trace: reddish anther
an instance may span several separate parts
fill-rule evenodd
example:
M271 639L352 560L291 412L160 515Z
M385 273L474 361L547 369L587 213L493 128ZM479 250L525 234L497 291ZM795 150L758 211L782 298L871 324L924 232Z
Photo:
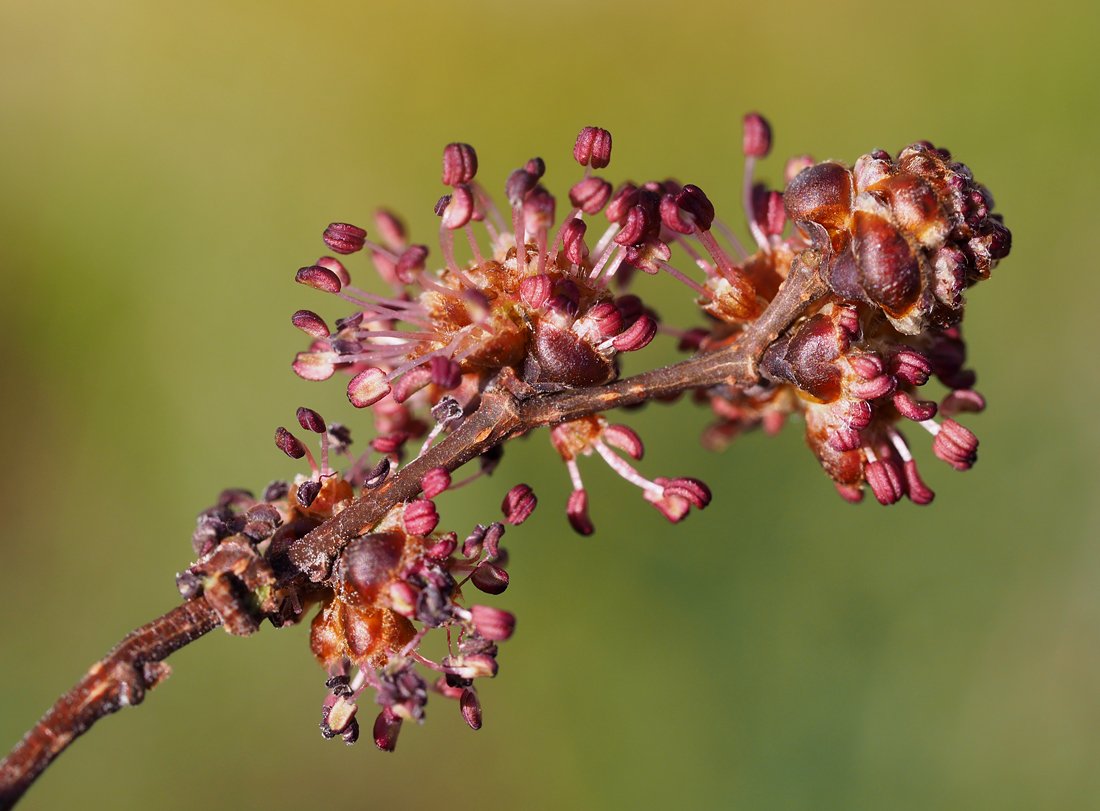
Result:
M506 521L513 525L520 525L531 515L537 504L537 498L531 488L525 484L517 484L507 493L502 503L501 508Z
M585 213L591 215L598 213L610 200L612 192L612 185L604 179L594 176L590 176L583 179L570 188L569 197L571 204Z
M657 325L653 318L647 314L643 314L627 329L611 341L616 350L623 352L637 351L648 345L656 335Z
M350 402L357 408L369 407L383 398L390 390L390 386L386 378L386 374L380 369L372 367L357 374L348 384L347 395Z
M586 490L580 489L572 491L567 503L567 518L572 528L579 534L583 536L591 535L594 531L594 526L588 514L588 499Z
M276 446L292 459L298 459L303 457L306 453L306 449L298 439L284 427L279 426L275 432L275 440Z
M953 419L946 419L941 424L933 442L933 451L937 457L949 464L957 470L969 470L977 460L978 439L973 433Z
M916 461L911 459L904 463L903 469L906 482L907 495L912 502L919 505L925 505L931 503L934 498L935 494L923 481L919 475Z
M451 484L451 477L449 472L444 467L437 467L430 470L422 477L421 484L424 498L431 499L448 489Z
M323 434L327 431L326 425L320 414L314 410L306 407L298 407L296 414L297 420L303 429L314 433Z
M342 284L338 276L332 271L318 265L300 268L296 273L295 281L323 292L336 294L342 290Z
M609 445L624 452L636 461L642 459L644 454L644 446L643 442L637 433L625 425L614 424L606 426L602 433L603 440Z
M587 227L586 223L578 218L573 218L564 225L562 231L563 246L566 257L572 264L582 265L590 252L584 240Z
M347 223L331 223L325 230L323 234L323 240L330 249L340 254L350 254L361 250L364 246L367 233L364 229Z
M464 720L471 729L476 731L480 729L482 725L482 710L480 701L475 690L471 687L467 687L462 690L460 701L460 710Z
M375 220L377 231L386 247L396 252L400 252L406 245L407 233L404 223L397 215L386 209L378 209L375 214Z
M520 282L519 291L522 301L529 307L536 310L542 308L550 297L553 287L553 280L545 273L526 277Z
M486 593L496 595L504 592L508 587L510 578L506 570L492 563L482 562L470 576L470 580L476 588Z
M755 112L744 115L743 124L743 152L746 156L758 158L766 157L770 153L772 142L772 134L770 125L764 117Z
M884 505L894 504L902 498L905 493L904 481L901 472L891 460L878 459L873 462L869 462L865 465L864 474L869 485L877 500Z
M426 245L417 244L408 247L399 256L395 266L395 274L400 282L411 285L415 279L415 274L424 270L429 251Z
M474 626L479 635L491 641L503 641L508 639L513 635L516 623L516 616L509 612L487 606L473 605L470 610Z
M475 149L467 143L450 143L444 148L442 166L442 183L451 186L468 183L475 177L478 167L478 161Z
M324 319L312 311L306 310L298 310L292 317L292 324L297 328L315 339L322 340L329 337L331 334L330 330Z
M464 227L474 216L475 203L473 194L469 186L464 184L460 184L455 186L442 213L442 225L449 230L454 230Z
M574 158L583 166L591 165L595 169L605 168L610 162L612 146L612 138L610 132L601 128L586 125L579 133L574 146Z
M403 516L403 522L406 532L413 535L426 536L434 531L439 522L439 517L433 502L428 499L419 499L405 505Z

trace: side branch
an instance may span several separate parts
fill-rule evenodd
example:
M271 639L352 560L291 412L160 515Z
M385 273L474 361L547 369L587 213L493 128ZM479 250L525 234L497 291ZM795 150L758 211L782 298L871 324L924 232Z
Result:
M90 668L86 675L47 712L0 765L0 809L10 809L46 767L76 738L85 732L99 719L124 707L141 703L146 692L169 675L169 667L161 662L167 656L217 627L221 622L216 612L201 596L185 602L159 618L131 632L106 656Z

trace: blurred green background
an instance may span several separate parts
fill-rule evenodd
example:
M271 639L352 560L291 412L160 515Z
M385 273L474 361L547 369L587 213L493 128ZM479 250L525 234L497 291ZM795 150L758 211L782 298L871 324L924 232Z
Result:
M271 432L304 403L355 426L339 385L297 381L287 364L302 342L288 318L300 306L341 314L291 277L324 250L319 233L331 219L365 223L382 203L404 212L417 238L433 243L440 149L450 139L475 143L490 190L532 154L547 159L551 189L563 193L579 174L569 155L575 131L592 122L614 132L613 179L672 175L704 186L729 221L738 219L740 115L757 108L772 118L777 147L763 174L775 181L788 154L844 158L926 137L951 148L993 191L1016 240L1012 256L971 296L967 335L989 411L968 421L982 439L981 464L964 476L930 460L923 469L939 496L932 508L849 506L837 498L793 426L778 439L748 435L722 456L703 453L695 439L707 416L685 404L626 415L649 442L645 472L702 476L716 491L715 505L674 528L593 462L583 468L595 490L596 537L575 537L561 514L569 482L543 435L513 445L495 479L440 501L445 523L458 529L493 516L506 487L521 478L536 487L542 505L528 525L509 534L513 588L495 602L519 613L519 632L502 650L502 675L483 690L486 728L470 733L452 704L434 698L425 727L405 727L396 755L324 741L316 731L323 684L301 628L236 640L219 631L171 659L176 674L141 707L106 719L59 760L27 798L24 808L445 807L449 808L1064 809L1100 807L1100 550L1097 546L1095 303L1100 288L1094 256L1098 63L1096 4L927 3L895 9L879 3L466 3L458 4L50 2L0 2L0 307L3 434L0 663L0 748L5 749L123 633L175 604L173 573L189 564L192 519L226 485L259 487L296 469L272 447ZM690 306L678 289L645 279L666 318L687 317ZM656 363L673 353L656 344L638 361Z

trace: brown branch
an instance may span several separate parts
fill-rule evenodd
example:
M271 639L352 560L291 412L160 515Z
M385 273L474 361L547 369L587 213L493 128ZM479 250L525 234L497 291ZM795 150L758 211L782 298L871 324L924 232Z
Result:
M440 466L451 472L506 440L540 426L549 425L690 390L724 384L745 387L758 381L758 362L768 346L806 311L807 306L826 292L816 266L796 259L787 280L760 317L747 326L734 343L717 351L701 354L679 363L602 386L535 395L521 400L502 388L493 386L483 394L479 406L451 434L344 510L290 545L286 553L290 567L278 566L287 578L326 581L337 556L349 540L367 531L397 504L417 498L425 472ZM158 619L132 632L51 708L0 765L0 811L11 807L50 763L99 718L142 701L146 691L164 679L170 670L160 661L221 624L221 618L202 596L190 599Z
M169 675L169 667L161 662L169 655L217 627L222 620L204 598L198 597L184 602L161 617L131 632L104 658L92 666L82 679L53 706L25 736L0 765L0 809L10 809L46 767L79 736L88 730L97 720L126 706L141 704L146 692Z

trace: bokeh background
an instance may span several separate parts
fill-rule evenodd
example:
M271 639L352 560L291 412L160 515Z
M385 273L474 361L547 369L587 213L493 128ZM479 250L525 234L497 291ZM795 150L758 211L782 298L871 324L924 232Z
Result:
M569 154L578 127L594 122L614 132L613 179L672 175L704 186L727 218L736 221L741 114L759 108L773 120L777 147L763 174L775 181L789 153L844 158L926 137L951 148L994 192L1016 239L1012 256L971 297L967 334L989 411L968 421L982 438L981 463L965 476L928 460L924 472L939 496L932 508L849 506L836 497L793 427L777 439L748 435L722 456L701 451L696 438L707 417L689 406L651 408L624 418L648 439L647 472L701 476L717 494L711 509L671 528L630 489L589 463L598 535L579 539L563 521L567 480L543 434L513 445L495 479L440 501L447 525L459 528L492 516L510 482L530 481L542 502L532 521L510 534L513 586L498 602L519 613L519 632L503 649L501 676L483 690L486 728L470 733L454 706L435 698L424 728L405 727L396 755L322 740L316 729L323 686L302 628L234 640L219 631L171 659L176 674L140 708L107 719L63 756L25 800L26 809L409 807L481 808L1012 809L1100 807L1100 550L1097 546L1096 257L1097 5L930 2L894 8L880 3L518 3L56 2L0 2L0 375L3 448L0 551L0 749L7 747L123 633L175 604L174 573L189 563L192 519L224 486L261 486L296 469L272 447L271 432L305 402L355 425L339 387L296 380L287 365L301 341L288 316L302 306L339 314L291 277L324 250L319 233L330 220L365 222L382 203L403 211L419 239L433 241L440 147L452 139L476 144L490 189L532 154L547 159L551 189L563 193L579 173ZM677 288L646 279L665 316L686 318L691 306ZM671 349L655 343L637 362L671 359Z

